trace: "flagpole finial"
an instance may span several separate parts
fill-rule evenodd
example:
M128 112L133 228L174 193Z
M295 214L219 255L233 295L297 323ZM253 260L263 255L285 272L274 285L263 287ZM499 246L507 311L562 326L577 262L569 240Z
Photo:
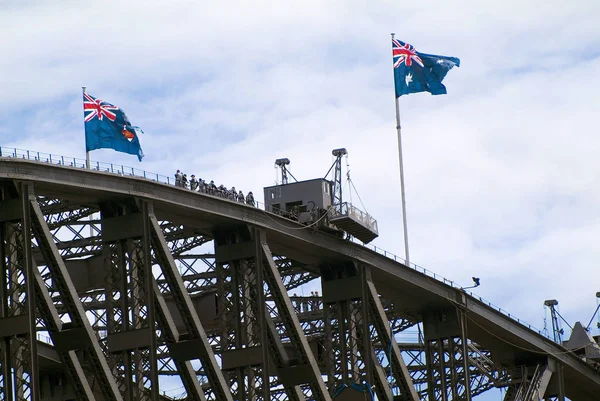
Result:
M393 37L394 39L395 33L392 32L391 35L392 39Z
M86 93L86 86L82 86L82 92L85 93Z

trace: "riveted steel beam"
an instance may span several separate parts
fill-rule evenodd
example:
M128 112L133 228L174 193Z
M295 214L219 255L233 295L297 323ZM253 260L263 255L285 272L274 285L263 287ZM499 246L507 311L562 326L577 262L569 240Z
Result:
M169 250L164 236L151 206L152 205L148 205L149 230L151 234L151 241L157 260L168 283L172 295L189 334L191 339L195 339L200 340L201 350L203 354L200 359L217 399L227 401L234 401L225 379L218 365L207 336L180 275L175 264L173 257ZM162 314L167 314L169 310L165 310Z
M265 280L270 288L273 299L288 333L292 344L296 353L299 357L300 363L309 365L309 370L312 377L310 385L315 399L325 401L331 400L315 359L309 347L308 342L300 325L298 318L294 312L293 307L274 260L271 252L268 246L264 232L257 229L255 232L259 239L265 263Z
M29 376L30 394L32 401L39 401L41 397L40 391L39 374L39 365L37 349L36 320L36 287L35 285L34 272L38 270L33 261L32 252L31 223L31 211L29 206L30 192L31 189L29 184L23 183L20 186L22 206L23 213L22 218L22 237L23 261L25 268L26 291L27 297L27 311L29 319L29 332L28 334L30 355L29 364Z
M65 265L53 240L41 209L35 197L31 194L27 199L27 211L31 211L31 228L35 237L40 251L49 269L53 286L61 295L61 303L68 313L71 323L71 328L76 327L84 329L80 333L86 336L87 347L83 351L85 361L90 364L94 373L95 380L98 384L101 392L106 400L122 401L122 398L115 380L111 373L106 359L101 350ZM37 280L39 293L43 294L44 302L41 302L41 310L45 309L46 321L51 335L59 332L63 329L62 324L47 291L46 286L38 272ZM82 386L80 392L85 394L90 399L94 399L87 387L86 381L81 375L81 361L77 360L73 351L68 351L68 358L64 357L69 363L75 383Z
M373 282L367 279L365 291L369 293L369 300L371 307L371 311L379 337L392 349L390 353L392 357L393 372L401 390L403 400L409 401L419 401L419 398L415 390L414 385L395 338L391 335L390 328L386 315Z

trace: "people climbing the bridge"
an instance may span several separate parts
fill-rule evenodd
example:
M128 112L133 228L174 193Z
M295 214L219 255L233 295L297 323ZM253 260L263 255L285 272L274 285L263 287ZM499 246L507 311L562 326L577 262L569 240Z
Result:
M191 175L190 184L190 190L195 191L196 191L198 187L198 183L197 179L196 179L194 174Z
M213 180L211 180L208 186L208 193L211 195L216 195L217 193L217 187Z
M202 178L196 178L195 174L191 174L189 181L188 180L187 174L183 173L178 169L175 174L175 185L182 188L187 188L193 191L207 194L209 195L221 197L236 202L245 203L252 206L255 206L255 200L252 191L249 191L245 197L242 190L237 190L233 185L230 190L224 185L222 184L217 187L212 179L208 184Z
M249 191L246 197L246 204L253 206L255 206L255 202L252 191Z

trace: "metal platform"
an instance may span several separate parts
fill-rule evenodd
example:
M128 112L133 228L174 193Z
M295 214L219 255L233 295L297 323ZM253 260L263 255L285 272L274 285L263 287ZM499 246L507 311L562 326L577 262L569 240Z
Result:
M378 237L378 231L377 222L373 217L357 208L350 203L344 201L344 203L332 206L329 210L330 218L330 222L339 228L347 232L364 243L368 243Z

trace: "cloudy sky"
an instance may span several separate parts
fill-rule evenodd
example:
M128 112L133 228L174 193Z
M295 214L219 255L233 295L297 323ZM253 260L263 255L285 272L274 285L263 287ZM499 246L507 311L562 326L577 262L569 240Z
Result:
M378 219L380 234L374 245L403 256L402 230L390 34L415 46L418 51L461 58L461 67L451 70L445 81L449 95L416 94L400 97L411 261L467 286L474 275L482 278L476 293L538 327L544 328L544 299L556 298L567 321L589 320L597 304L600 224L598 209L600 198L598 112L600 108L600 4L597 0L451 1L297 1L209 2L187 1L156 2L0 1L0 145L85 158L80 86L87 85L88 93L124 108L131 121L146 132L140 139L146 156L141 164L135 157L106 150L92 152L92 160L120 163L171 176L176 169L257 194L275 181L274 159L288 156L292 173L300 180L324 176L332 162L331 149L348 148L351 177L367 210Z

